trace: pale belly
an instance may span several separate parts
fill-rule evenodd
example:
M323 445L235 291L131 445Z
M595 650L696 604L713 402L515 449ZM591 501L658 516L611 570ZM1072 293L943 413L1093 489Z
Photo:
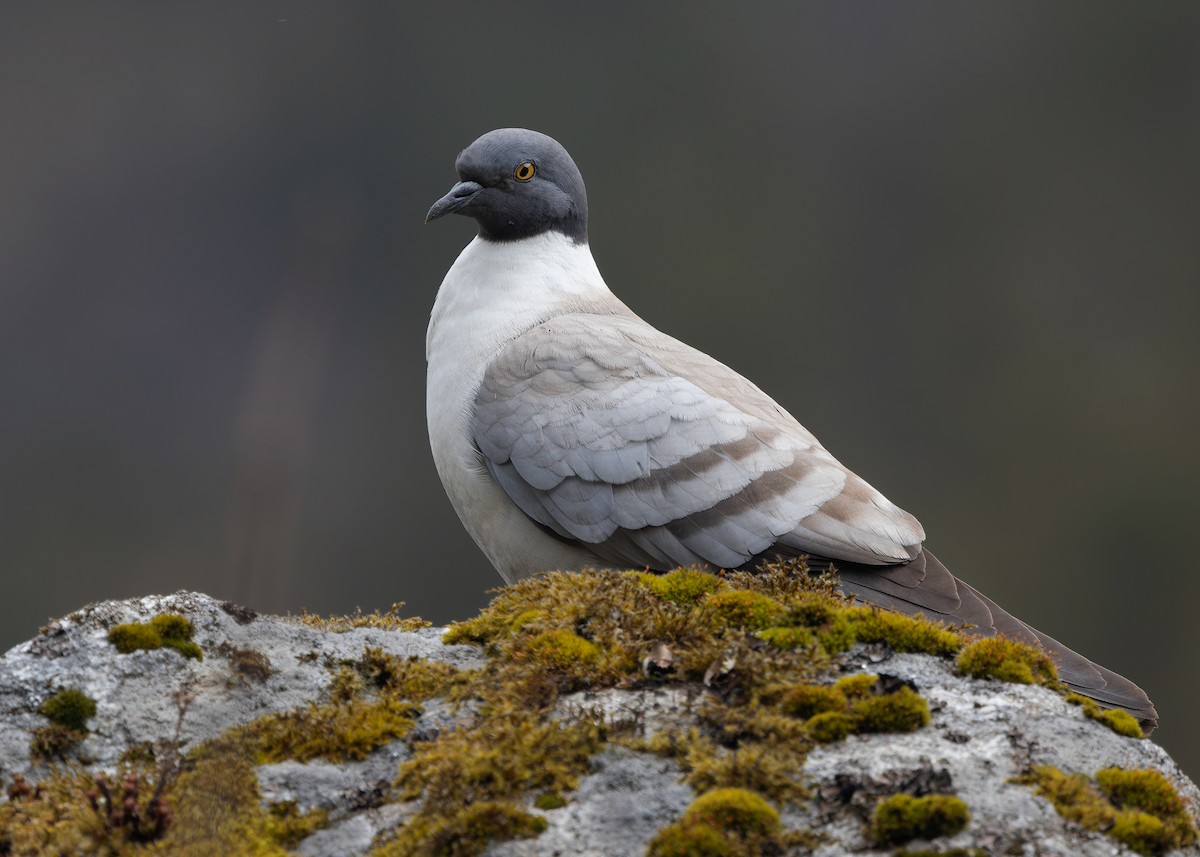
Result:
M432 452L439 475L451 503L467 531L507 583L545 571L611 567L603 559L582 548L567 544L548 534L513 503L489 474L470 438L468 414L481 378L463 378L454 370L462 361L438 359L439 355L431 354L427 383L427 417ZM453 404L444 400L434 405L434 395L454 397Z

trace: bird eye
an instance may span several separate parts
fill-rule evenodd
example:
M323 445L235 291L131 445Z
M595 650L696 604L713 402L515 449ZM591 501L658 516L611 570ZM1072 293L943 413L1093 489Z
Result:
M529 181L534 176L536 169L533 163L526 161L518 165L514 172L514 176L518 181L525 182Z

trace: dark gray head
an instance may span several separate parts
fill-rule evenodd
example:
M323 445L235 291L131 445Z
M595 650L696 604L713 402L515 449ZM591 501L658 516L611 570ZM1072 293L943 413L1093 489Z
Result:
M453 212L476 219L481 237L493 241L511 241L553 230L561 232L580 244L587 242L587 199L582 177L571 157L559 143L545 134L525 129L507 128L492 131L480 137L457 157L456 170L461 180L428 211L426 223Z

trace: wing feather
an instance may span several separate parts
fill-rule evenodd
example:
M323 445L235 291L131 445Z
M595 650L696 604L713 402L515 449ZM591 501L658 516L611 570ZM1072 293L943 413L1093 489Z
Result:
M925 535L915 520L841 465L806 430L760 390L719 362L657 331L635 318L577 314L557 317L508 342L488 366L475 403L472 432L487 468L512 501L534 520L565 538L575 539L612 563L667 568L682 564L737 567L783 538L789 549L867 564L906 562Z

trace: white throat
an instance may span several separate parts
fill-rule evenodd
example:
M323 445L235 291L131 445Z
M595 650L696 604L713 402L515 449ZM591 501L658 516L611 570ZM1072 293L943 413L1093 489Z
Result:
M514 242L493 242L477 237L467 245L448 271L437 294L427 334L426 357L432 363L439 354L449 348L459 354L458 361L466 359L459 349L494 354L499 347L547 318L583 304L614 299L599 272L587 244L577 244L563 234L552 231Z

